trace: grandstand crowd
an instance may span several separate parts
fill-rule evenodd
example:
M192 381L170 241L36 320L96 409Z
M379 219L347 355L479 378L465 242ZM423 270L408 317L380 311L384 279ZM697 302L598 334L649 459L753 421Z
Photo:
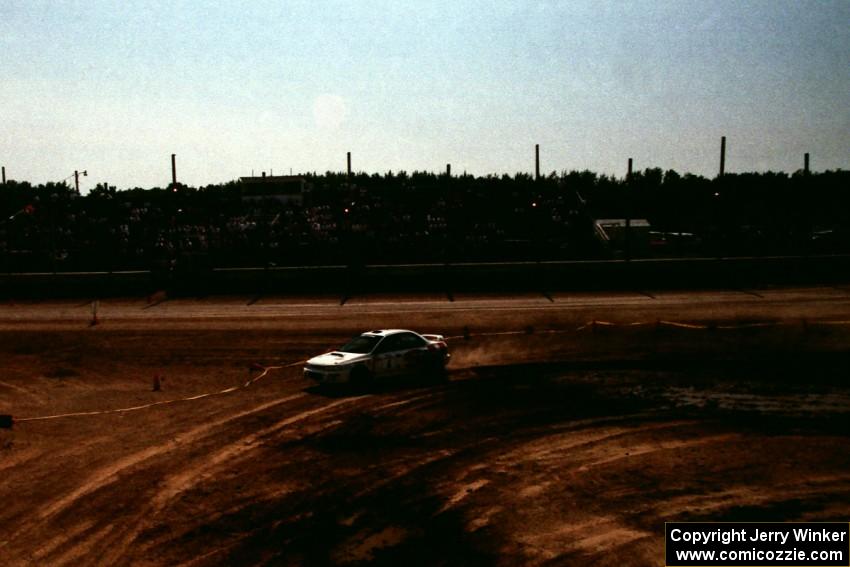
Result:
M850 171L731 174L712 179L649 168L623 179L585 171L556 173L538 179L526 174L495 176L449 176L423 172L374 174L305 174L297 200L269 194L249 194L241 181L195 188L179 185L162 188L121 190L101 184L82 195L64 182L38 185L10 180L0 187L0 272L104 271L223 267L564 260L674 256L715 256L850 253ZM644 219L649 229L608 239L597 227L599 219Z

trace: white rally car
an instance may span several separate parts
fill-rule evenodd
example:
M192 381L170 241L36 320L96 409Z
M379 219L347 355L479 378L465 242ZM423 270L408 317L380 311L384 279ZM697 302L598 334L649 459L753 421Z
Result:
M442 372L451 357L443 335L421 335L408 330L396 329L368 331L355 337L341 348L309 359L304 368L304 376L322 384L333 384L352 383L358 385L368 385L373 378L427 372Z

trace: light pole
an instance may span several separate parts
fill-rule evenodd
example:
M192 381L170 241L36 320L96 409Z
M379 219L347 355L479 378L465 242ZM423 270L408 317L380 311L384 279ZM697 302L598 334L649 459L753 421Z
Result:
M81 172L83 176L87 176L87 170L82 170L84 171L80 172L76 169L74 173L75 183L75 188L77 193L79 194L79 176Z
M87 170L80 171L76 169L73 174L63 179L61 183L63 183L68 180L72 177L74 178L76 192L79 193L79 175L87 176Z

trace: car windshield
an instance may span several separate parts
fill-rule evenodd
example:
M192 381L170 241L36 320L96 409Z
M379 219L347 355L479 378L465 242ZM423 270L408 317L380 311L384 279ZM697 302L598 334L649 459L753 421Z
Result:
M361 336L356 337L339 349L340 352L344 352L362 354L368 353L372 351L382 337L378 336L361 335Z

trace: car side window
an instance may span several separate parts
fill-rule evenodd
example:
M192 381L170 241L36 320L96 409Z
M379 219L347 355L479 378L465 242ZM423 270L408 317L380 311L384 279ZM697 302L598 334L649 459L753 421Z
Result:
M399 348L404 350L418 348L424 346L427 342L419 336L409 333L405 333L407 334L400 335L400 346Z
M399 342L400 336L396 335L392 335L384 338L384 339L377 348L376 353L381 353L392 352L400 349Z

